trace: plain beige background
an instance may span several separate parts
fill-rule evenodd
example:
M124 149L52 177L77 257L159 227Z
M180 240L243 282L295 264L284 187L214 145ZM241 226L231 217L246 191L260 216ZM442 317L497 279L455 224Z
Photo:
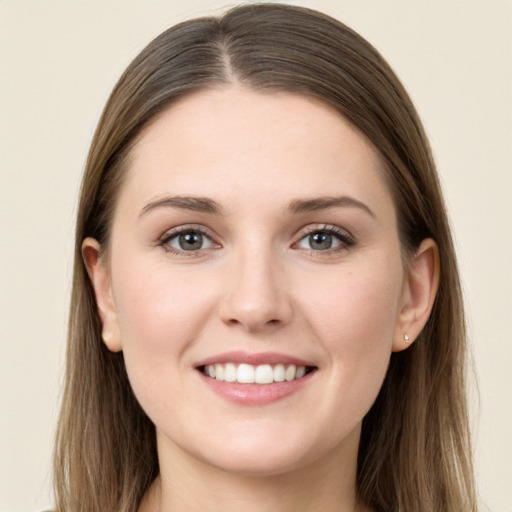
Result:
M72 253L73 219L80 177L87 149L99 114L112 86L127 64L149 40L171 24L193 16L221 11L226 2L201 0L102 1L0 0L0 469L0 512L32 511L50 504L50 455L62 370ZM510 150L512 143L512 3L502 1L320 0L290 2L323 10L344 21L368 38L388 59L410 91L429 132L445 190L458 247L480 388L480 420L477 419L477 393L472 390L477 472L482 500L492 512L512 512L512 342L509 325L512 317L512 177Z

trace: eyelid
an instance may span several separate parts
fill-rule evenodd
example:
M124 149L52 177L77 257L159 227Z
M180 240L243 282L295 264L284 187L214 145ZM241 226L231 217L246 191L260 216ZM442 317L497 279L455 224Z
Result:
M346 250L353 246L356 242L352 234L345 229L333 224L317 224L308 225L300 229L295 238L296 241L292 244L292 248L297 249L301 249L321 255L331 255L339 251ZM222 248L221 244L216 241L216 236L210 232L211 230L202 225L194 224L185 224L174 227L168 230L159 238L158 243L168 252L178 255L189 256L198 256L209 250L213 249ZM187 251L174 247L169 244L170 240L185 232L196 232L208 239L211 245L205 248ZM332 248L321 250L303 248L297 247L301 241L315 232L320 232L327 233L337 238L340 243Z
M214 236L212 235L210 230L201 225L193 224L185 224L183 225L177 226L168 230L159 238L158 245L160 245L169 253L191 257L200 255L205 251L215 248L222 247L219 243L215 241ZM188 232L195 232L199 233L204 237L208 239L212 244L208 247L192 251L187 251L174 247L169 244L169 241L179 236L179 235Z
M309 250L318 254L324 253L325 254L331 254L338 251L352 247L356 243L355 239L351 233L345 229L335 225L329 224L316 224L312 225L308 225L300 230L293 245L294 247L305 238L316 232L322 232L327 233L336 237L342 242L337 246L331 249L327 249L322 251L318 250L310 249Z

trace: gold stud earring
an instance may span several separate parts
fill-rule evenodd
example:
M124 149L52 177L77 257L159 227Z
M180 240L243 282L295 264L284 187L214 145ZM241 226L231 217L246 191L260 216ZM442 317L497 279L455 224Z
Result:
M107 342L109 338L109 335L105 333L102 333L101 337L104 343L108 343Z

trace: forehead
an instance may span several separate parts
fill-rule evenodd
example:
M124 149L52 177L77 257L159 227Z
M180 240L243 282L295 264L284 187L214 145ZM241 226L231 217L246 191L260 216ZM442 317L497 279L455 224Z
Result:
M339 194L354 194L375 202L390 201L379 156L371 144L336 111L320 101L307 96L284 92L263 93L233 86L218 89L201 91L179 100L147 127L132 150L130 157L130 165L121 196L128 194L130 203L148 200L162 194L177 194L213 196L221 201L228 198L232 200L247 193L264 198L287 199L296 197L333 195L333 190Z

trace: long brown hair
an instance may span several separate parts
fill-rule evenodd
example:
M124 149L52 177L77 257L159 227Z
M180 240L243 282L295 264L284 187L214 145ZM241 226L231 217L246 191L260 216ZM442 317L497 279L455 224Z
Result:
M93 139L82 184L76 231L75 260L64 394L57 435L54 464L57 511L62 512L136 511L140 500L159 470L153 425L140 408L131 390L121 353L108 352L101 340L101 327L93 292L80 253L84 237L95 237L104 249L108 245L111 220L131 148L144 128L178 98L202 89L236 82L258 91L288 91L316 97L338 111L365 135L379 152L395 202L404 254L411 254L423 238L432 237L439 247L441 266L440 285L431 317L416 342L407 350L393 354L382 390L363 422L357 473L358 500L377 511L432 512L476 511L465 391L466 345L464 316L456 258L436 170L421 122L404 88L382 57L368 42L340 22L313 10L276 4L260 4L237 7L219 18L201 18L182 23L157 36L133 61L117 83L107 103Z

